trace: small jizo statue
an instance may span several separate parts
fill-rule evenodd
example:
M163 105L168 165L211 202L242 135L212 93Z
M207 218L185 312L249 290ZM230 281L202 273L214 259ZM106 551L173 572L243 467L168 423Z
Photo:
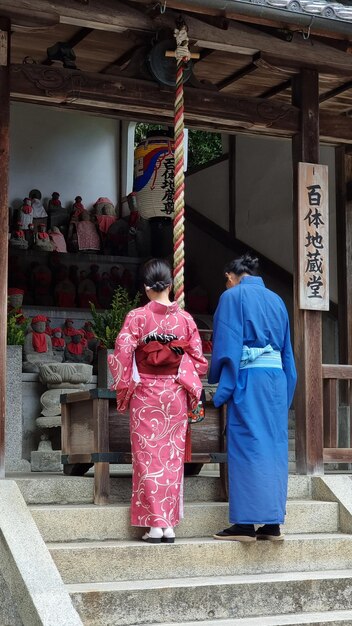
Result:
M63 361L64 357L64 353L66 344L65 340L63 336L62 328L58 327L53 329L52 328L52 333L51 338L53 350L55 356L58 360Z
M92 363L93 359L93 352L87 348L87 341L84 337L83 331L79 330L76 330L74 335L72 335L70 342L66 344L64 356L64 360L67 362L80 363Z
M77 330L74 326L74 322L72 318L67 318L64 323L64 326L62 330L64 339L65 339L66 343L70 342L73 335L77 334Z
M83 212L87 211L86 210L82 202L82 197L80 196L76 196L73 204L71 216L71 220L77 220Z
M42 251L47 252L53 252L54 247L46 230L46 223L37 223L37 232L35 235L35 242L34 247Z
M50 336L45 331L46 327L47 317L43 315L37 315L32 320L29 332L26 336L23 348L24 356L23 371L28 372L39 372L39 364L45 362L53 362L55 361L52 349L52 344Z
M22 224L22 228L24 231L28 230L29 226L33 224L33 212L31 200L28 196L24 200L19 212L19 217Z
M54 212L61 209L62 207L60 199L60 194L57 192L53 192L51 198L48 203L48 209L49 213L53 211Z
M31 201L33 212L33 221L35 232L37 229L38 223L43 223L47 226L47 218L48 216L42 202L42 196L41 192L37 189L32 189L29 194Z
M14 247L22 249L27 249L28 247L28 242L25 238L25 234L22 227L22 223L21 222L17 222L16 226L13 230L11 234L11 239L10 237L9 244L13 247Z

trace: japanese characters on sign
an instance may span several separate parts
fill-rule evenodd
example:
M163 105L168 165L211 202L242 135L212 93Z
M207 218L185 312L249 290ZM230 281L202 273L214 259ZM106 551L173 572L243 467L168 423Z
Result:
M299 305L300 309L317 310L329 310L329 235L328 224L329 220L328 203L328 166L305 163L299 163L298 183L299 187L299 210L298 214L299 226Z

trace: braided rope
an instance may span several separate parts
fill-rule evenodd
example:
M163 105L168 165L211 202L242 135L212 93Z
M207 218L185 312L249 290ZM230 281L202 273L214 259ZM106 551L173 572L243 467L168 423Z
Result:
M173 268L175 298L180 307L184 308L185 304L184 295L184 105L183 82L183 73L185 65L190 59L190 53L188 45L188 38L186 25L182 25L180 29L176 28L174 32L177 46L175 54L177 62L176 83L175 112L175 148L174 197L174 270Z

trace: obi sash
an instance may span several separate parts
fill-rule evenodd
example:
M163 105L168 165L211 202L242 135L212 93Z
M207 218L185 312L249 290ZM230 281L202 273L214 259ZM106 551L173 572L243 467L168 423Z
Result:
M188 345L188 341L176 339L166 343L162 343L158 341L150 341L149 343L138 346L135 352L136 365L140 374L161 375L177 375L182 356L187 351ZM179 347L179 351L175 350Z
M282 369L282 365L281 352L277 350L274 350L270 344L269 344L263 348L258 348L256 347L250 348L244 345L242 350L242 354L240 364L240 369L257 368L277 368Z

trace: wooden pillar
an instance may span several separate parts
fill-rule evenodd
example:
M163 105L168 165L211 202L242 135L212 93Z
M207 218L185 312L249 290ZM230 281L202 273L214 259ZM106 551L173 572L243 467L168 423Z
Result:
M4 478L5 472L5 418L6 408L5 404L6 392L6 378L7 310L7 278L8 256L8 184L9 162L9 113L10 91L9 71L10 65L10 22L5 18L0 17L0 254L2 271L0 273L0 478Z
M339 361L341 364L352 365L352 154L343 146L339 146L335 152L336 176L336 221L338 288L338 312L339 334Z
M293 104L300 108L301 116L300 133L293 137L293 175L294 227L294 347L298 376L298 380L295 398L296 436L296 467L298 473L307 474L318 474L324 472L323 459L323 404L322 381L322 320L320 311L303 310L299 309L298 300L298 270L299 266L298 251L298 162L319 163L319 77L317 71L304 69L294 78L292 86Z

